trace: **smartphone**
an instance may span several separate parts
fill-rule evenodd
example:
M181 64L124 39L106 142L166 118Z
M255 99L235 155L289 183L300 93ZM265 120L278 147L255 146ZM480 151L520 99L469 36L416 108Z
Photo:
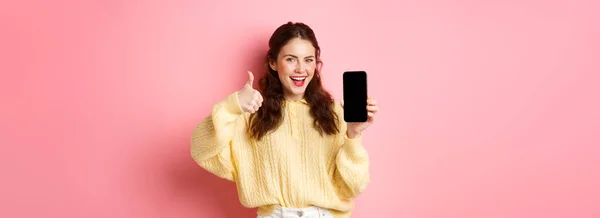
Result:
M343 88L344 110L344 120L347 122L366 122L368 118L367 105L367 73L364 71L345 71L343 75Z

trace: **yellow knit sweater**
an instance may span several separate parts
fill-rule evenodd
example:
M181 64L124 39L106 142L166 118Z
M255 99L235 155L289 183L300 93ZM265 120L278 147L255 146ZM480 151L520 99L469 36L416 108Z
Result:
M335 110L339 117L340 134L334 135L320 135L313 126L313 119L309 113L309 107L304 100L296 102L284 101L283 120L282 125L259 141L248 140L246 130L249 114L242 111L237 97L237 91L213 106L211 115L206 117L194 130L191 140L191 156L203 168L219 177L235 182L241 204L249 208L258 208L258 214L267 215L277 206L299 208L313 206L328 208L336 218L346 218L350 216L354 207L353 198L357 197L366 187L369 182L369 158L360 137L349 139L346 134L346 129L341 106L335 102Z

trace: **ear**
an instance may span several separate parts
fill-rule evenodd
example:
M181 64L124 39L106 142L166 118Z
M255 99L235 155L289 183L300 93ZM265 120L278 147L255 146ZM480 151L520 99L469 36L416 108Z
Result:
M274 71L277 71L277 66L275 61L271 60L269 60L269 64L270 68Z
M319 72L322 72L323 63L320 59L317 63L316 67Z

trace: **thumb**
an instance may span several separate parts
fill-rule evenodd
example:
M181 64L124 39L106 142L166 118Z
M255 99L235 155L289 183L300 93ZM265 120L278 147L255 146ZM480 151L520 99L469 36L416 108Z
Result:
M248 81L246 85L250 87L253 87L253 83L254 79L253 73L250 71L248 71L249 80Z

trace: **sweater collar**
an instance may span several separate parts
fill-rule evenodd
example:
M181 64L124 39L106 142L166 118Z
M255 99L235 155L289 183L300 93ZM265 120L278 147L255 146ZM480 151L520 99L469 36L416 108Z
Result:
M303 104L308 105L308 103L306 99L304 98L295 102L285 99L286 102L293 103L299 103Z

